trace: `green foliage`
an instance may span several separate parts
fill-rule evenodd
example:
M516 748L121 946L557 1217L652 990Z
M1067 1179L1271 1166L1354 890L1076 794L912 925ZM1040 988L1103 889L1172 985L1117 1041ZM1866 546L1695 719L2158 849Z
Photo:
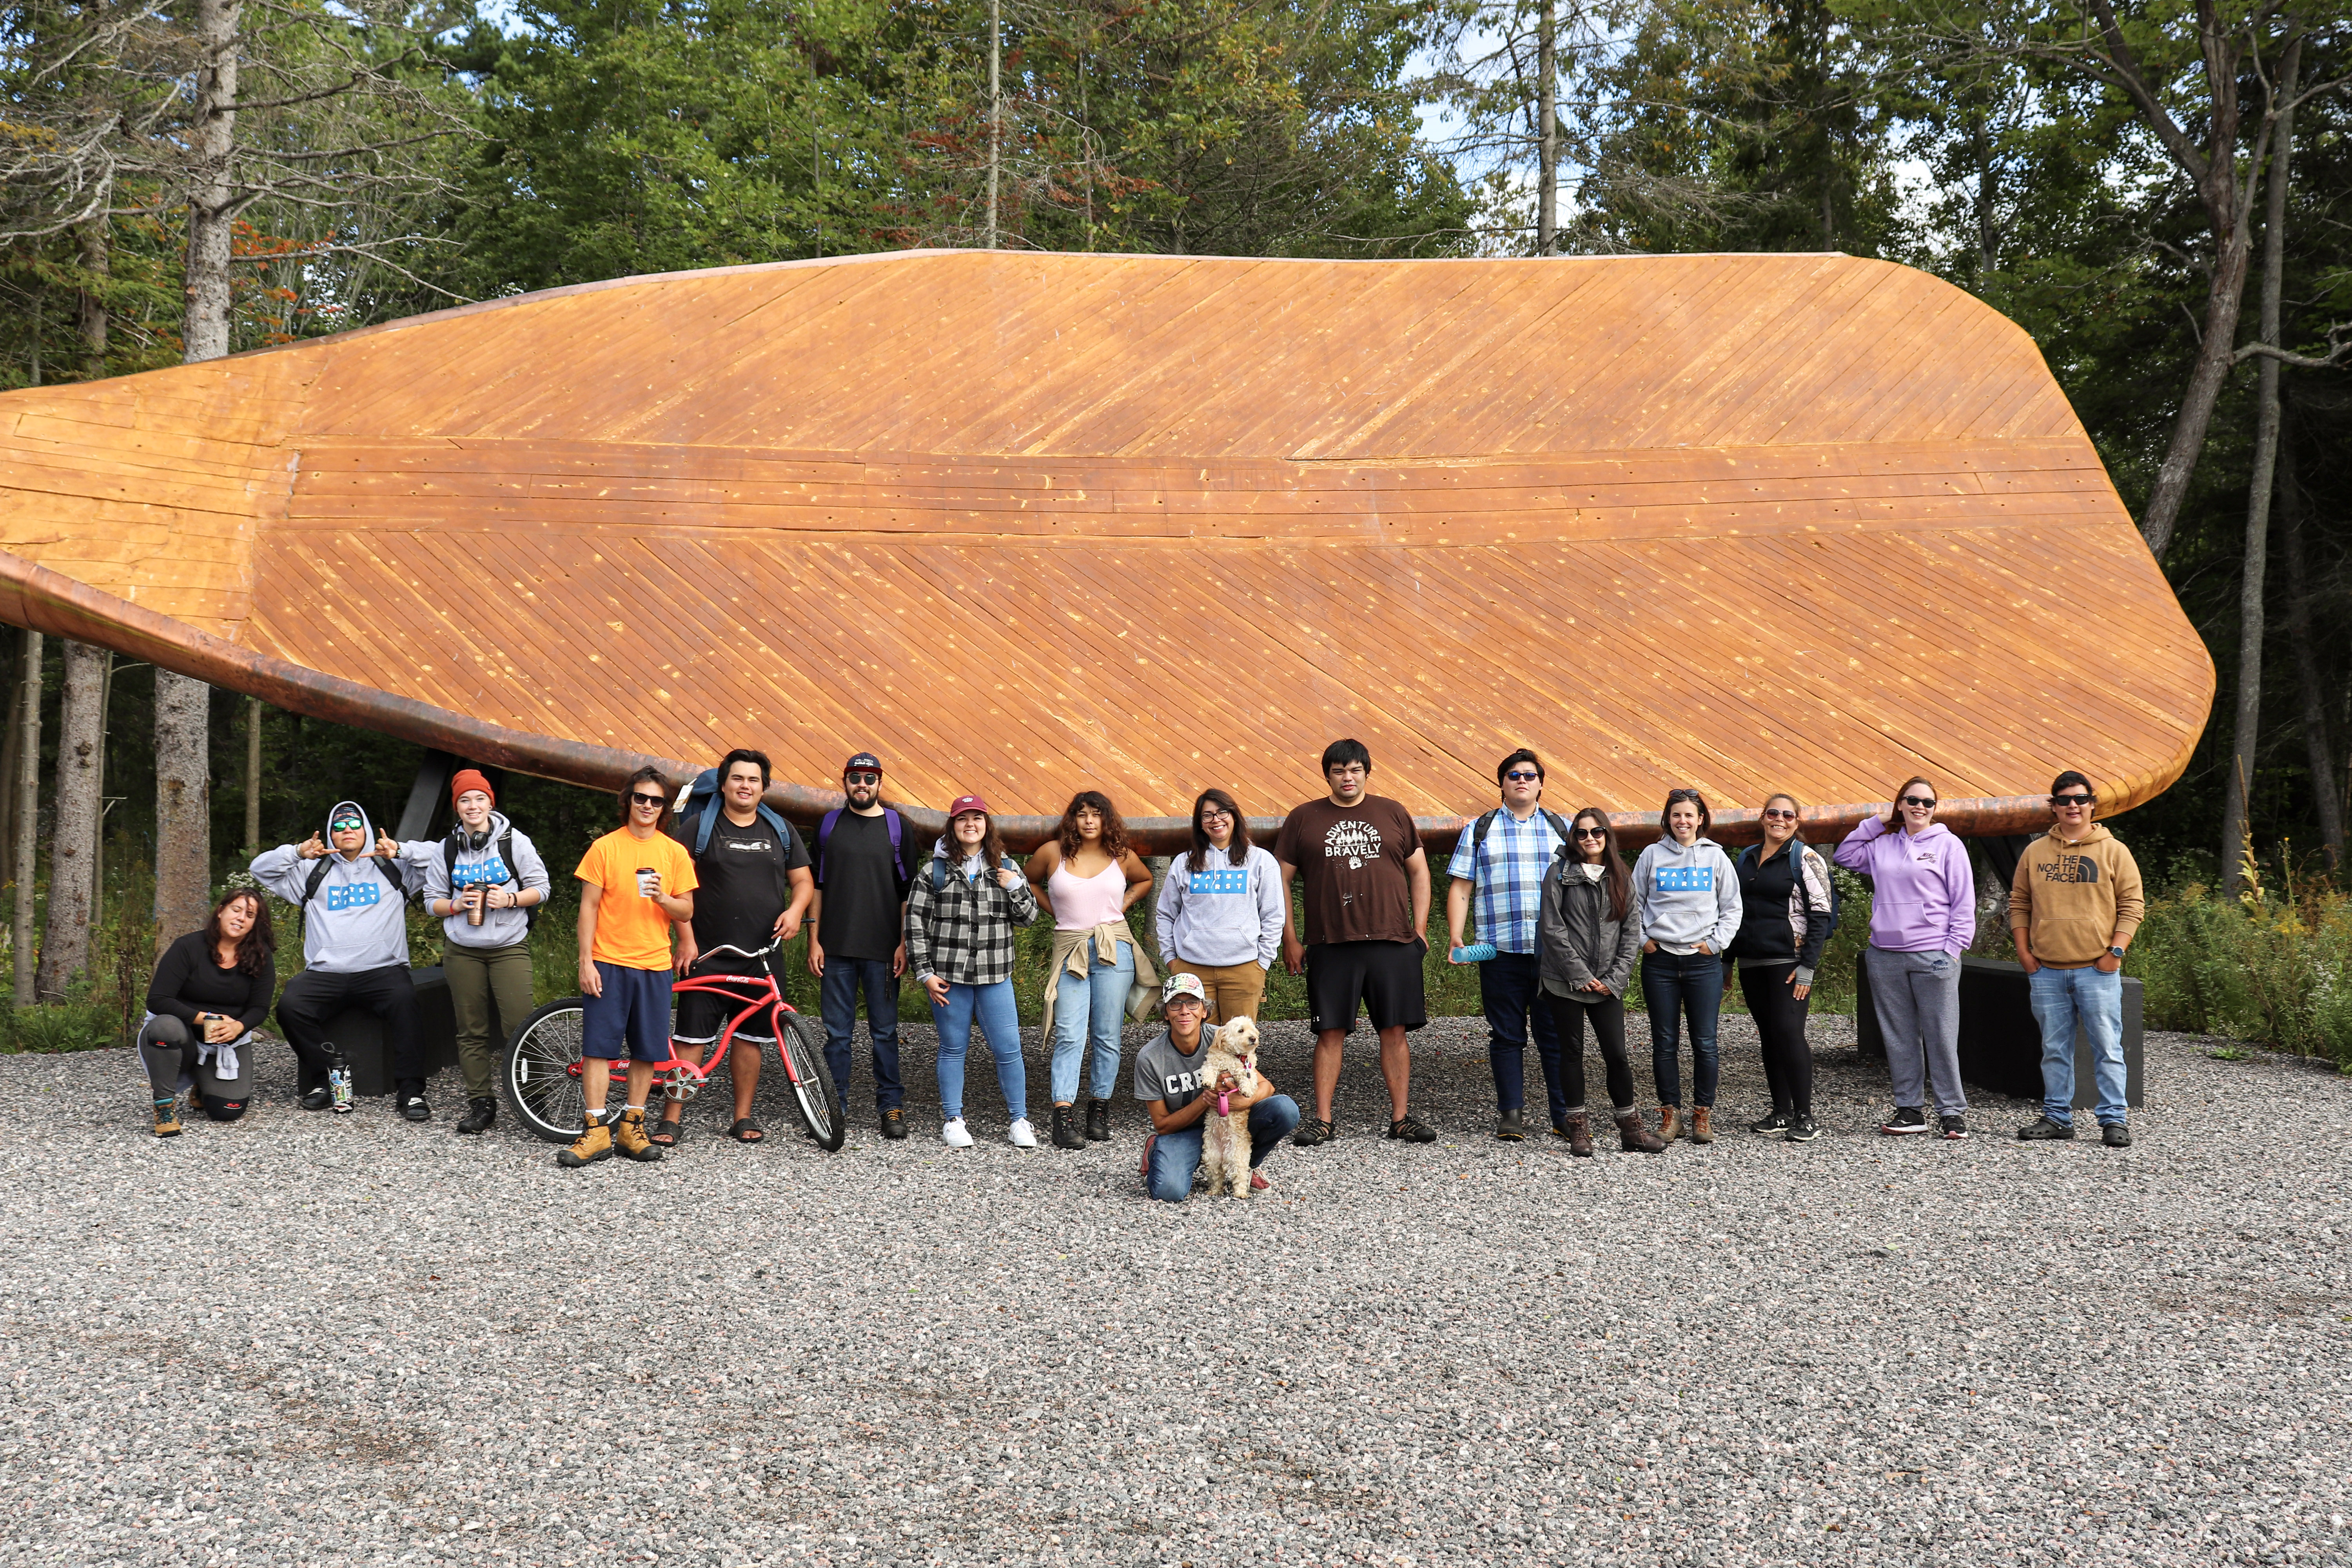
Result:
M2267 1043L2277 1049L2324 1058L2352 1073L2352 899L2324 885L2304 887L2283 895L2235 901L2193 881L2149 900L2147 920L2129 950L2126 970L2143 982L2147 1026Z

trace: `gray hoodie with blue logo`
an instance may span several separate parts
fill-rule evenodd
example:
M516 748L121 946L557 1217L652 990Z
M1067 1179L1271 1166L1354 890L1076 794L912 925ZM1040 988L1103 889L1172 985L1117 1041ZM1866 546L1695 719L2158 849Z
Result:
M1721 954L1740 928L1744 904L1733 863L1722 847L1703 836L1685 847L1668 835L1643 849L1632 873L1633 891L1643 939L1672 953L1687 954L1705 942L1712 953Z
M304 967L328 973L356 973L410 963L405 921L405 900L422 884L422 868L410 858L382 859L370 853L378 837L373 822L354 802L339 802L327 816L330 824L338 813L358 812L364 837L362 852L350 859L331 849L322 860L303 860L296 845L284 845L265 852L251 862L250 871L267 890L297 908L304 919ZM311 878L324 867L316 892L304 900ZM331 835L322 826L320 837L331 845Z

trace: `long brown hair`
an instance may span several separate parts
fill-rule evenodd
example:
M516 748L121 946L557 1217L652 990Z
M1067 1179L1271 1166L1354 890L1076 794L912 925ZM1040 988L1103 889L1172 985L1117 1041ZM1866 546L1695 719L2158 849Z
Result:
M1084 841L1076 820L1080 810L1091 807L1102 816L1101 847L1113 861L1122 861L1128 850L1128 834L1122 818L1107 795L1097 790L1082 790L1072 797L1055 831L1062 860L1066 863L1076 854Z
M1603 830L1601 864L1611 900L1611 920L1622 922L1627 917L1631 902L1631 875L1619 851L1611 816L1604 808L1590 805L1579 810L1569 824L1570 836L1567 848L1567 865L1571 867L1582 862L1580 842L1573 837L1578 825L1591 819Z
M986 829L980 848L986 870L992 871L1001 867L1006 856L1004 845L994 825L992 815L982 812ZM950 816L945 825L942 842L948 853L948 862L950 868L960 865L964 857L961 842L955 832L955 816ZM974 815L969 811L957 815Z
M1223 788L1210 787L1196 798L1192 814L1192 847L1189 857L1189 870L1196 875L1205 871L1213 844L1202 826L1203 807L1213 804L1230 814L1234 826L1226 857L1230 864L1239 866L1247 863L1252 847L1246 821L1234 797Z
M208 955L216 962L217 949L225 935L220 917L228 907L242 900L252 902L256 914L251 928L236 944L233 968L250 978L273 973L275 944L274 931L267 901L258 892L249 889L233 889L217 902L203 932Z
M1926 784L1940 805L1940 791L1934 781L1923 775L1915 775L1908 779L1895 792L1894 802L1884 824L1890 831L1902 826L1901 797L1916 784Z

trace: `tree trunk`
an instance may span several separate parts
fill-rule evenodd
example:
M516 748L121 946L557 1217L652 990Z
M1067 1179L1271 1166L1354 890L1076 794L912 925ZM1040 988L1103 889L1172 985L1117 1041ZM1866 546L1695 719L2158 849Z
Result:
M261 853L261 804L263 705L258 698L248 698L244 846L248 861Z
M2231 869L2224 881L2235 892L2243 882L2247 869L2242 864L2252 788L2257 766L2264 620L2263 597L2270 510L2274 479L2280 412L2278 360L2263 355L2258 367L2257 432L2250 482L2241 595L2241 634L2231 769L2225 784L2221 866ZM2262 342L2275 344L2280 328L2285 216L2291 174L2293 112L2291 99L2297 73L2299 47L2290 47L2283 63L2282 94L2291 100L2278 119L2265 193L2264 250L2259 331Z
M110 650L103 654L104 675L100 689L95 793L98 801L91 880L92 927L104 922L107 818L109 812L106 793L106 784L110 741L111 689L117 671L117 656Z
M13 783L17 825L15 847L16 892L12 937L15 962L14 997L17 1007L30 1006L34 999L36 974L34 925L37 833L37 773L40 747L43 634L27 629L23 636L24 649L20 677L21 701L16 776Z
M192 138L198 169L189 195L184 361L194 363L225 356L230 350L232 225L243 204L234 180L235 127L237 99L237 36L243 0L195 0L197 119ZM200 927L208 916L210 884L208 686L158 667L155 670L155 754L157 779L154 906L159 952L179 935Z
M16 787L24 696L24 646L30 634L21 631L13 640L7 665L9 699L5 738L0 736L0 879L13 880L16 863L17 805Z
M2168 547L2221 393L2235 363L2236 332L2251 258L2250 240L2242 232L2220 237L2215 266L2210 279L2200 352L2176 417L2170 444L2141 517L2141 532L2152 554L2160 563Z
M86 381L105 376L110 318L103 296L93 288L84 288L79 294L79 331L83 347L82 374ZM110 274L110 237L107 221L102 216L77 226L79 261L83 271L102 279Z
M2278 447L2276 491L2286 574L2285 597L2289 638L2295 660L2302 703L2302 721L2313 787L2314 805L2331 875L2339 872L2343 865L2344 817L2336 785L2326 711L2326 688L2314 642L2303 523L2303 509L2296 471L2294 429L2283 406Z
M1557 0L1542 0L1538 26L1538 138L1539 180L1538 212L1538 254L1546 258L1555 254L1558 222L1558 177L1559 146L1557 110L1556 55Z
M986 247L992 250L1000 246L999 180L1002 106L1001 89L1001 32L1000 0L989 0L988 14L989 36L988 81L989 85L989 132L987 189Z
M1998 175L1983 112L1979 111L1971 116L1970 137L1978 162L1977 186L1974 204L1978 247L1977 284L1980 289L1997 268L1999 257L1995 217L1998 196Z
M105 654L98 648L69 640L63 643L63 675L49 889L36 991L41 1001L59 1001L88 969L99 799L98 756Z

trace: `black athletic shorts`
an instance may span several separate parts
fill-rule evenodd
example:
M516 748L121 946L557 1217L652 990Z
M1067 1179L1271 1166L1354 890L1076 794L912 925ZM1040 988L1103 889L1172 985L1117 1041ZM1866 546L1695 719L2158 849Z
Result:
M1374 1031L1398 1027L1416 1030L1426 1024L1423 961L1426 949L1422 942L1373 941L1314 944L1306 948L1306 974L1313 1030L1319 1032L1353 1030L1360 1001L1364 1005Z
M677 1015L673 1037L678 1043L708 1049L714 1046L730 1021L743 1011L748 1002L709 993L684 991L677 992ZM736 1041L765 1045L773 1043L772 1015L763 1010L744 1020L733 1037ZM743 984L730 988L747 999L763 988L763 977L745 975ZM698 978L728 973L698 964L690 977Z

